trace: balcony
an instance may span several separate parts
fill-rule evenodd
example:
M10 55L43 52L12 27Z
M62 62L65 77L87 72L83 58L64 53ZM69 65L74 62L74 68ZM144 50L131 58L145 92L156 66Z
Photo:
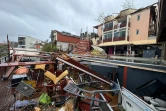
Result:
M120 28L126 27L127 23L125 22L120 24ZM118 28L118 24L116 25L114 25L114 29L117 29ZM129 23L128 25L130 25Z
M120 28L126 27L126 21L125 23L121 23Z
M148 37L152 37L156 36L156 24L154 23L150 23L149 27L148 36Z
M113 41L118 41L125 40L125 36L121 36L119 37L115 37L114 36Z
M106 29L105 27L104 32L107 31L114 29L111 27L107 28Z
M103 42L112 42L112 38L108 38L110 39L104 39Z
M117 29L117 26L119 25L114 25L114 29Z

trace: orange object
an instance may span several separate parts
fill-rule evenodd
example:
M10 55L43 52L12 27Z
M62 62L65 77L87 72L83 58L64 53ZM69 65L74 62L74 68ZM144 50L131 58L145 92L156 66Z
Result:
M33 108L36 110L34 111L38 111L42 110L38 107Z
M27 74L29 71L29 69L25 67L20 67L22 68L18 68L15 72L15 74Z

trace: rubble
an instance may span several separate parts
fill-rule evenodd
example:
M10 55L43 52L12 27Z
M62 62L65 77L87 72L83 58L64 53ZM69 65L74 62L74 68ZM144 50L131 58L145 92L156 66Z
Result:
M119 111L122 109L122 105L126 104L130 105L131 101L126 103L126 102L122 104L123 101L128 99L127 96L129 95L134 98L133 104L136 101L141 104L144 104L149 110L147 111L156 111L154 109L131 93L125 89L120 87L119 83L111 80L95 72L88 67L80 63L68 56L64 54L60 53L51 53L48 57L40 55L34 55L35 57L46 58L45 61L25 62L21 62L16 61L16 58L19 58L20 61L22 57L26 56L27 57L32 55L19 55L13 54L12 57L11 62L5 63L0 64L0 68L4 68L8 67L9 71L4 77L10 81L10 75L14 76L17 79L7 87L11 91L9 95L13 97L8 97L13 100L10 105L10 110L17 111L17 110L26 111L34 110L39 111L74 111L79 109L82 111L90 111L94 110L103 111L103 110L108 111ZM160 105L155 105L159 109L164 106L163 101L156 99L153 100L160 102ZM151 98L145 98L150 101L153 102ZM5 107L6 103L3 107L0 107L0 110ZM31 102L35 99L38 102ZM140 107L143 109L144 107Z

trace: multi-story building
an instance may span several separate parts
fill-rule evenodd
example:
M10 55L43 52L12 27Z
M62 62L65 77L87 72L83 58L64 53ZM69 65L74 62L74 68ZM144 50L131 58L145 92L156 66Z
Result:
M80 37L67 32L61 31L63 32L60 32L56 30L52 30L51 33L51 42L57 46L57 48L58 48L63 51L67 51L70 47L70 45L72 45L73 43L73 45L79 42L80 41Z
M29 36L21 36L21 34L18 38L18 47L21 48L36 48L36 44L39 43L43 43L43 41L37 39Z
M100 30L100 26L102 25L95 26L95 28L98 28L98 34L102 34L102 38L100 42L99 41L99 46L104 48L107 53L109 54L128 55L133 55L143 56L143 53L147 50L161 49L160 45L156 45L156 29L157 7L155 4L148 6L147 7L136 10L137 9L130 9L122 10L117 17L113 18L108 21L105 20L104 26L104 30ZM162 54L157 54L160 55Z
M126 53L127 51L127 46L121 46L119 47L118 45L128 44L129 38L129 31L131 15L129 15L137 10L135 9L125 9L127 10L122 10L117 17L112 16L106 17L104 25L104 28L102 34L102 42L101 40L99 46L104 47L107 53L109 54L113 54ZM120 51L123 50L123 52Z

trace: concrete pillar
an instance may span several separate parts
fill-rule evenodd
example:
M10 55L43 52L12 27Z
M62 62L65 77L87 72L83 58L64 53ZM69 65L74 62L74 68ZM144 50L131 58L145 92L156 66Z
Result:
M114 56L116 51L116 46L114 46Z
M112 41L113 43L114 33L114 27L115 21L113 21L113 25L112 32Z
M126 29L126 34L125 38L126 42L129 34L129 26L128 25L130 21L129 22L130 16L130 15L127 16Z
M129 55L131 54L131 45L127 45L127 50L126 54Z
M166 60L166 43L162 44L162 50L161 59Z
M127 45L127 50L126 54L127 56L131 54L131 45ZM126 62L128 62L128 59L126 59Z

